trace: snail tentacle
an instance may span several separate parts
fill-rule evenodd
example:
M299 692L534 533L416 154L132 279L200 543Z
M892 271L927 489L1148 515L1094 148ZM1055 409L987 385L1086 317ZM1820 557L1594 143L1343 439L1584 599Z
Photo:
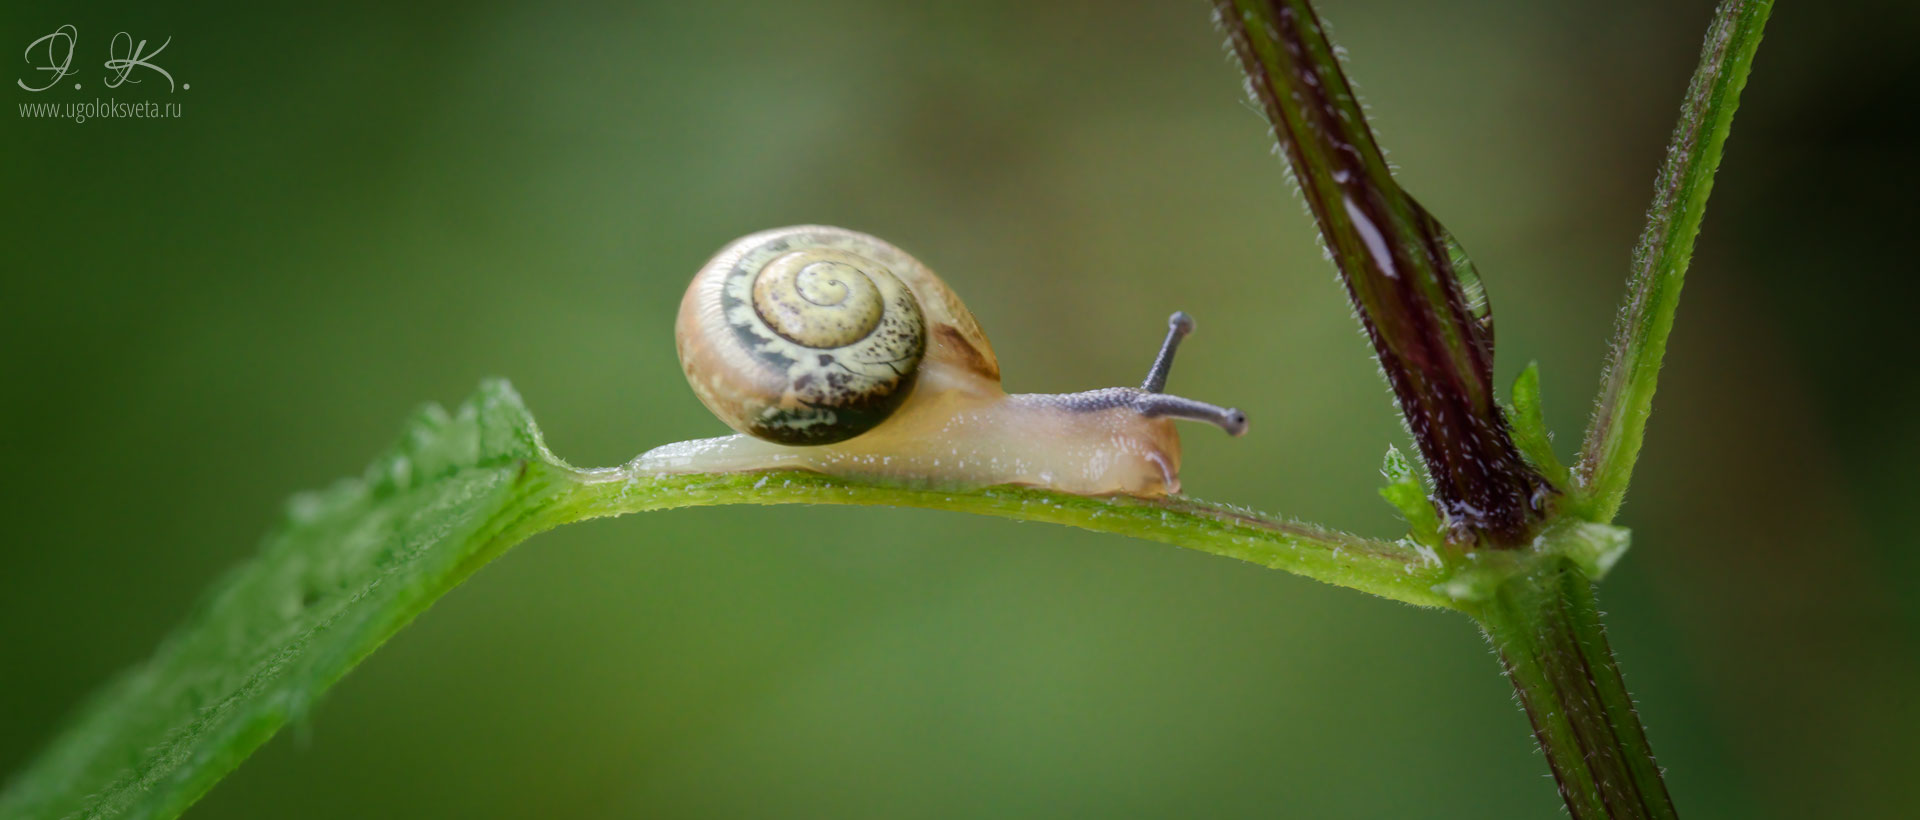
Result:
M1169 329L1168 334L1159 351L1142 386L1143 390L1150 393L1158 393L1163 391L1178 347L1182 340L1194 330L1195 324L1191 316L1183 311L1176 311L1169 318Z
M1223 407L1200 401L1162 393L1143 393L1133 403L1134 410L1147 417L1167 417L1197 421L1213 424L1233 436L1244 435L1248 426L1248 419L1245 413L1236 408Z
M1239 410L1170 394L1153 392L1131 387L1114 387L1064 394L1015 394L1009 399L1031 406L1043 406L1069 412L1091 414L1125 408L1145 418L1171 418L1203 422L1215 425L1234 437L1244 434L1248 425L1247 415Z
M1231 435L1239 436L1245 433L1248 423L1245 413L1239 410L1163 393L1179 345L1195 328L1195 321L1185 311L1175 311L1168 319L1168 333L1137 396L1131 397L1130 405L1145 417L1169 417L1205 422L1219 427Z

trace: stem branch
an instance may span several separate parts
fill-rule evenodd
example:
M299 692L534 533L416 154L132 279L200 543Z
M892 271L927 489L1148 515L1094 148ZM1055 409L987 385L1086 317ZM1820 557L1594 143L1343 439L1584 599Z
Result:
M1700 62L1689 84L1679 120L1659 175L1645 230L1634 251L1628 297L1621 310L1600 393L1575 472L1588 520L1610 522L1620 508L1645 434L1664 351L1674 323L1683 282L1732 120L1772 7L1772 0L1724 0L1716 10L1704 43Z

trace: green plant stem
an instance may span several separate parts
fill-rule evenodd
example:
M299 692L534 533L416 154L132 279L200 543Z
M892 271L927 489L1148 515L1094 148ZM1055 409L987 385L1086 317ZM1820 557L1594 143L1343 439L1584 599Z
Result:
M683 507L735 504L825 504L878 505L945 510L1064 525L1151 540L1242 560L1415 605L1454 608L1459 604L1439 590L1456 568L1443 563L1436 552L1400 542L1384 542L1267 516L1245 509L1179 496L1154 499L1079 496L1031 488L1005 486L969 489L921 488L792 471L739 474L650 475L625 468L573 471L574 485L549 514L567 521Z
M1674 818L1677 813L1605 636L1589 579L1568 560L1546 555L1528 571L1510 577L1473 614L1501 658L1572 815L1576 820Z
M1665 349L1674 323L1683 281L1738 102L1773 4L1771 0L1725 0L1717 9L1704 42L1701 59L1684 98L1681 115L1657 181L1647 225L1634 252L1628 296L1619 316L1599 397L1574 475L1579 479L1583 515L1596 522L1611 522L1621 505L1644 437Z

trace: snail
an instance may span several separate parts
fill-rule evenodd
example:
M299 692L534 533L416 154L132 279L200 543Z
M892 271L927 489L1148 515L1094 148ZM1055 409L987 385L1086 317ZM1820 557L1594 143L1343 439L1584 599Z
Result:
M1175 418L1209 422L1238 437L1247 427L1243 412L1162 393L1176 349L1194 322L1177 311L1143 385L1065 394L1007 394L1001 389L999 364L985 335L968 309L930 269L898 248L870 235L835 227L798 226L758 232L727 244L696 274L680 305L675 335L682 368L697 397L738 435L668 444L641 455L635 465L642 472L669 473L799 469L835 475L890 478L928 486L1032 485L1082 495L1118 494L1151 497L1179 491L1180 453Z

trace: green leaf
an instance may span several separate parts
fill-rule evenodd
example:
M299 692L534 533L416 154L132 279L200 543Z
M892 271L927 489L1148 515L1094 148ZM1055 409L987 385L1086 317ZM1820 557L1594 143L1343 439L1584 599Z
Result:
M1540 389L1540 380L1537 362L1531 362L1517 378L1512 389L1513 403L1509 415L1513 428L1516 445L1536 470L1542 474L1554 488L1563 492L1568 485L1569 476L1567 467L1561 462L1553 450L1551 433L1545 421Z
M1773 4L1771 0L1727 0L1718 7L1704 43L1701 59L1687 90L1679 120L1658 178L1647 225L1635 250L1628 297L1621 311L1594 415L1588 428L1577 470L1585 515L1597 522L1611 522L1622 503L1645 432L1661 364L1674 321L1683 280L1737 105Z
M371 464L362 477L291 499L285 521L266 539L258 557L222 578L151 658L99 691L43 755L22 772L0 799L0 817L169 817L178 815L287 721L305 714L320 693L407 622L489 559L540 526L539 513L568 487L520 400L505 382L489 382L451 417L436 405L424 408L406 428L395 450Z
M1193 499L1090 498L1027 488L948 489L900 486L795 472L718 475L653 475L626 468L576 470L549 454L527 409L505 381L491 381L453 415L429 406L407 427L394 451L376 460L361 478L292 499L286 519L253 559L217 582L190 617L145 661L97 693L46 750L0 793L0 817L176 817L285 723L305 716L324 691L413 618L491 559L532 534L572 521L641 511L722 504L820 503L905 506L970 512L1134 536L1219 554L1424 606L1458 606L1440 590L1451 571L1430 549L1380 542Z
M1389 445L1382 468L1382 474L1388 483L1379 490L1380 495L1399 512L1410 528L1410 536L1415 542L1430 548L1438 549L1445 541L1445 532L1438 514L1408 458L1395 446Z

